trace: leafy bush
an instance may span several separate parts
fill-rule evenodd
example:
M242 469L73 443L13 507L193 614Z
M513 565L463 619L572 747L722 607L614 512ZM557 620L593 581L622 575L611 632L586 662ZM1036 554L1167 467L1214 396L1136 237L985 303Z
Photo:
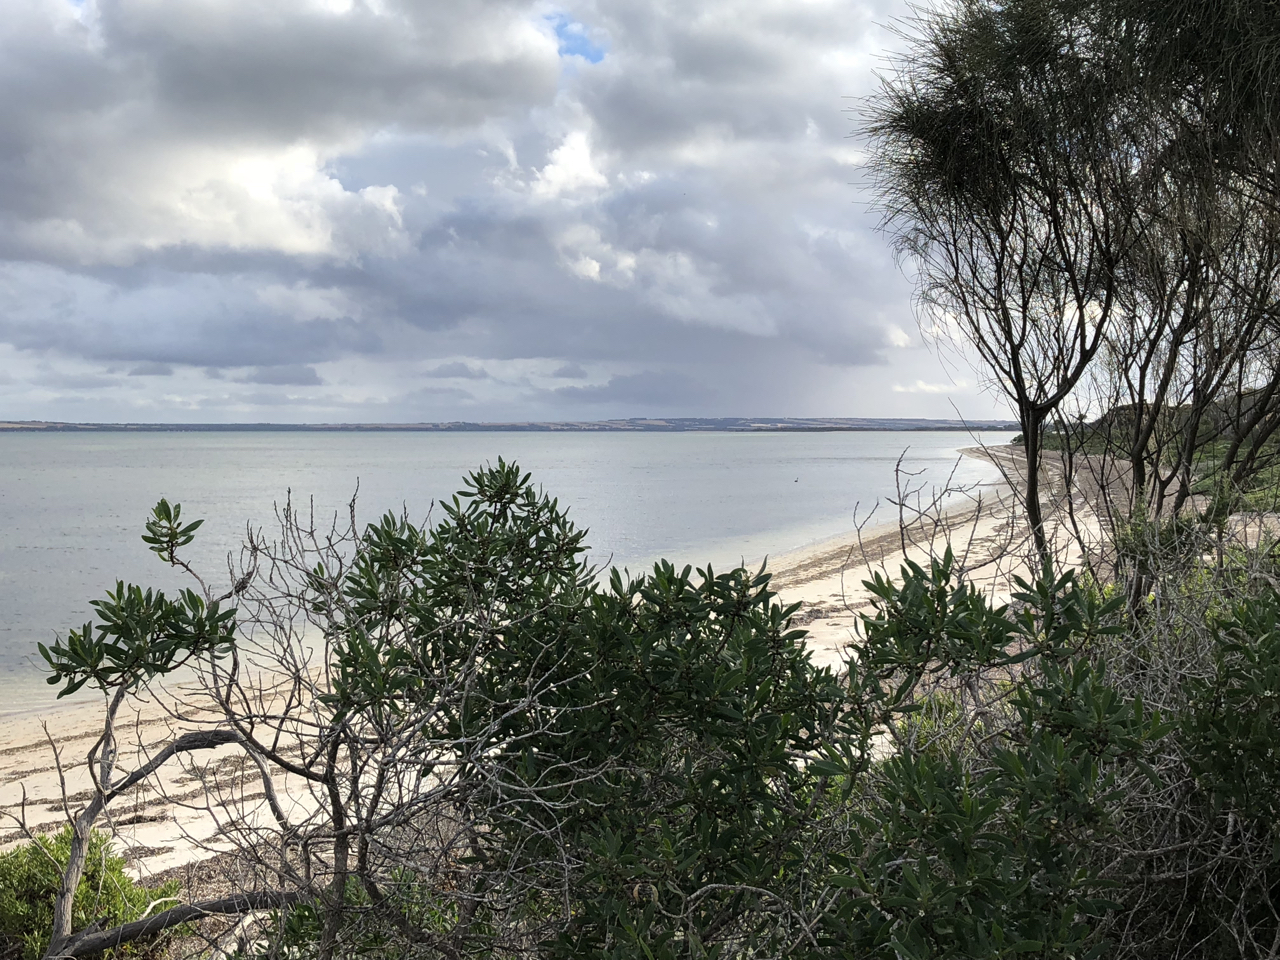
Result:
M1274 822L1280 813L1280 694L1280 597L1272 590L1266 599L1239 604L1228 619L1213 626L1218 640L1215 675L1208 679L1193 678L1189 687L1191 705L1183 721L1191 771L1202 788L1249 820Z
M1280 595L1269 585L1230 604L1222 600L1203 626L1212 662L1185 677L1184 698L1160 769L1165 788L1128 797L1122 848L1131 852L1116 859L1116 872L1127 876L1124 904L1112 926L1125 931L1123 956L1153 960L1231 960L1270 956L1280 938L1280 835L1275 826L1280 807L1280 761L1276 741L1280 720Z
M1150 539L1156 562L1171 555L1194 574L1161 596L1182 614L1134 613L1129 590L1068 572L1019 582L1011 604L996 606L959 573L951 553L869 582L874 604L843 674L816 667L764 570L696 571L661 562L639 577L613 571L603 583L585 561L584 532L514 464L474 472L433 528L388 515L342 542L344 551L269 556L274 571L297 571L290 593L262 595L260 611L304 610L324 632L326 657L305 716L253 713L244 725L306 738L307 773L326 785L319 814L281 831L312 872L279 900L250 952L266 957L429 956L697 960L778 957L835 960L1266 956L1248 945L1276 938L1280 844L1275 843L1280 767L1272 742L1280 713L1280 596L1240 570L1214 570L1177 535ZM6 931L45 928L66 835L0 859L5 884L46 891L23 898L3 886ZM96 836L74 926L114 924L145 909L150 895L129 884ZM229 614L205 646L213 670L231 639ZM285 768L293 759L246 735L240 745ZM1223 589L1212 601L1198 595L1205 583Z
M454 950L469 939L477 951L489 932L519 925L524 939L554 956L687 957L701 939L712 949L773 941L779 929L771 900L800 873L811 792L823 774L806 763L837 711L842 694L831 672L813 667L764 573L679 570L665 562L635 579L616 571L602 587L582 559L582 537L556 502L537 492L517 467L502 463L475 474L435 528L421 529L391 515L366 529L347 577L337 584L318 583L316 593L329 604L335 682L325 704L339 717L359 717L374 728L415 702L431 703L449 683L460 687L445 709L434 710L420 735L433 742L468 744L466 765L485 768L465 794L470 847L458 873L501 878L504 886L469 901L451 888L460 878L425 877L420 890L439 890L437 910L455 918L443 935ZM407 893L399 919L424 906Z
M72 833L68 826L54 835L42 836L0 855L0 947L4 957L39 960L48 944L53 914L53 903L69 854ZM141 918L152 907L174 897L180 885L174 880L152 889L143 887L124 873L125 860L113 854L107 836L95 832L90 840L86 869L74 896L74 923L77 930L97 920L105 928ZM148 944L138 943L121 948L120 954L141 957L159 957L160 940Z
M860 744L879 739L880 750L847 755L846 772L862 789L849 797L847 830L833 839L831 884L841 892L821 919L833 956L853 958L1002 957L1017 955L1062 958L1084 956L1097 948L1094 927L1113 905L1094 853L1109 834L1127 776L1143 772L1143 756L1168 733L1165 723L1109 684L1105 665L1087 655L1099 638L1115 631L1118 599L1103 601L1097 591L1079 587L1071 574L1018 585L1017 608L997 607L955 575L950 554L924 567L909 562L897 584L878 576L871 584L877 609L863 620L863 640L850 664L849 732Z
M714 954L773 955L799 934L780 906L803 895L815 790L820 790L825 771L809 762L839 714L842 694L830 670L815 668L802 644L803 631L790 629L791 609L778 604L765 572L676 569L664 561L643 577L627 580L615 572L608 590L593 598L589 624L596 655L586 685L572 694L578 704L599 704L574 715L567 743L546 743L539 753L547 767L572 756L613 769L579 794L584 802L566 828L575 853L586 865L578 881L574 918L551 953L563 957L688 957Z

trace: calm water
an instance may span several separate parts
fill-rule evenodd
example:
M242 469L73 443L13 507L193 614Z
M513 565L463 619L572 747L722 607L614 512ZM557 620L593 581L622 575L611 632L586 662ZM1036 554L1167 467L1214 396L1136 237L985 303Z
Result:
M319 514L343 509L359 482L358 514L362 522L403 506L413 518L425 519L433 501L456 492L464 473L499 456L519 462L589 530L593 561L638 569L661 555L680 563L728 565L777 553L850 529L876 502L894 494L894 463L905 450L908 465L941 482L953 470L962 483L994 479L993 468L968 458L957 463L957 449L975 442L966 433L638 434L542 433L200 433L102 434L0 434L0 711L29 707L52 696L33 661L34 645L89 619L88 603L118 578L170 588L180 583L138 539L151 506L162 496L183 503L184 517L207 519L189 557L216 575L249 523L271 529L274 505L291 489L295 500L313 497ZM1006 442L1010 435L988 434L985 442Z

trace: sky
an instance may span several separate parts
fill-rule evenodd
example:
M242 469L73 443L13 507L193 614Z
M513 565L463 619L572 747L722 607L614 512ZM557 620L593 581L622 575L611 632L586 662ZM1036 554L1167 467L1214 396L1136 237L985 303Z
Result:
M1006 416L970 369L920 339L909 284L879 233L862 174L863 145L855 135L857 100L872 90L906 3L874 0L7 0L0 24L0 419L177 422L367 422L563 420L675 416Z

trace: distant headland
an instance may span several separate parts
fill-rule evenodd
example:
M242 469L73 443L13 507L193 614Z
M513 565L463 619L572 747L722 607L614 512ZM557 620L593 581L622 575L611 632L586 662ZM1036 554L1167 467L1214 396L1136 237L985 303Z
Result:
M232 432L239 431L380 432L455 432L478 431L539 432L764 432L931 431L1018 430L1018 423L1006 420L979 420L903 418L641 418L595 421L554 421L391 423L86 423L42 421L0 421L0 431L19 432Z

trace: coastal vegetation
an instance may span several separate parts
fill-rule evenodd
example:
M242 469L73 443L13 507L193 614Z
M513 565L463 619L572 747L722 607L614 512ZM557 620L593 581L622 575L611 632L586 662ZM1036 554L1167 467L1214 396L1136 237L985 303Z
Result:
M390 515L364 528L315 526L286 508L277 537L250 540L243 573L225 597L116 588L97 606L99 619L44 650L53 684L96 687L109 698L103 736L92 752L101 786L53 846L43 838L7 857L62 875L48 930L9 943L11 952L49 943L45 956L93 956L108 948L251 957L977 957L1170 956L1253 956L1280 931L1274 910L1280 769L1272 735L1280 710L1280 603L1273 562L1243 550L1220 565L1184 550L1184 567L1159 585L1177 620L1126 604L1125 592L1070 571L1017 580L1011 604L996 604L971 584L950 551L871 580L873 601L842 671L816 667L764 571L677 570L663 562L639 577L599 576L584 562L584 532L514 464L477 470L433 526ZM137 775L102 761L120 735L111 709L184 661L199 680L171 709L201 722L150 755L148 773L185 758L221 831L211 846L235 884L204 900L139 889L121 877L95 828L110 822L111 803ZM163 561L178 565L196 527L162 501L144 534ZM204 750L225 750L247 762L196 761ZM5 890L32 883L6 861ZM2 916L31 896L0 892Z
M793 606L780 602L767 569L596 571L585 562L585 532L514 463L478 468L435 520L321 521L287 503L271 536L252 530L225 590L188 565L183 552L200 530L174 503L158 503L143 536L158 558L195 578L178 596L120 583L95 605L97 619L41 650L52 684L103 695L103 732L87 756L94 789L65 799L66 831L49 841L11 813L32 841L0 862L0 936L12 956L84 957L110 950L230 957L541 958L1073 958L1251 960L1280 955L1280 520L1272 508L1280 419L1277 12L1272 4L1077 0L956 0L918 13L867 123L886 232L917 273L924 324L967 347L1017 413L1022 447L1002 458L1016 503L1003 578L983 586L942 516L938 535L892 568L866 572L870 601L838 668L816 665ZM221 864L222 887L208 895L139 888L123 877L103 838L123 797L174 764L187 772L182 803L199 806L219 828L205 851ZM161 696L174 732L141 752L125 750L124 706Z
M906 47L866 112L873 178L888 237L916 275L924 326L967 348L1018 416L1028 459L1026 509L1041 556L1049 557L1041 463L1048 432L1076 453L1085 443L1105 446L1106 461L1073 464L1110 477L1122 468L1131 501L1110 523L1140 512L1160 516L1194 509L1196 470L1205 444L1216 444L1215 467L1225 489L1242 487L1273 459L1280 386L1276 292L1280 274L1277 161L1280 152L1277 11L1266 3L1153 3L1148 0L956 0L923 11L904 28Z
M54 902L71 856L72 829L69 825L55 834L40 837L0 855L0 940L6 957L39 960L47 950L53 923ZM174 880L147 888L125 873L125 860L111 851L111 840L106 833L92 832L85 851L85 867L77 883L71 920L75 929L84 929L93 924L110 928L144 917L156 909L179 901L180 884ZM131 954L140 958L160 957L161 951L132 944Z

